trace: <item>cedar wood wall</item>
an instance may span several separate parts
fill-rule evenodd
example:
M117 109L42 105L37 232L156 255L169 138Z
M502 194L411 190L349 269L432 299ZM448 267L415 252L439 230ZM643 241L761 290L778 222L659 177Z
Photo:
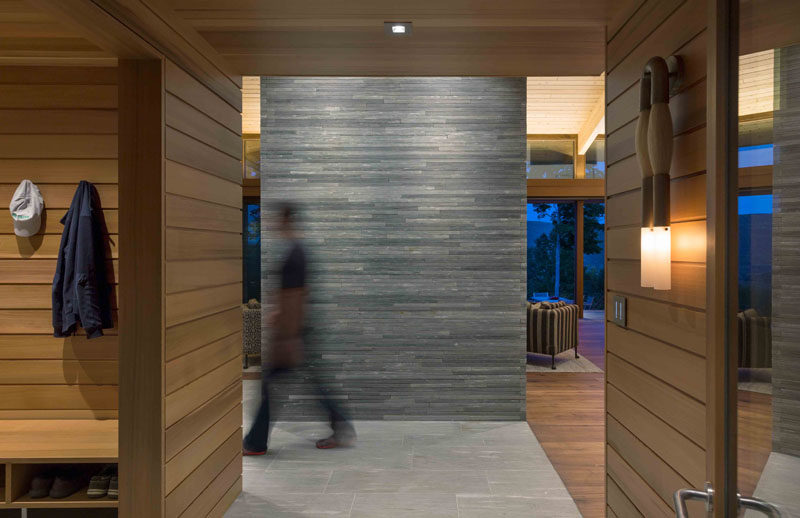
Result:
M241 489L241 309L241 119L238 106L234 108L168 61L165 84L165 205L166 287L165 446L166 516L221 516ZM118 339L116 329L107 331L104 338L87 341L84 335L60 340L51 336L51 287L62 229L59 221L67 209L79 180L93 181L99 191L110 238L113 276L117 271L118 194L117 187L117 68L39 67L5 67L0 78L0 194L9 201L18 183L26 177L38 184L46 204L41 232L33 238L16 238L9 217L0 218L0 418L116 418L118 414Z
M110 238L110 248L114 258L109 275L114 276L117 269L118 198L117 181L117 69L106 67L19 67L5 66L0 74L0 199L4 208L0 223L0 419L41 419L116 418L118 406L118 330L106 330L103 338L87 340L85 335L66 338L53 338L51 302L51 289L63 227L59 221L67 210L80 179L93 182L98 190ZM27 177L39 186L45 205L41 230L36 236L25 238L15 236L7 206L19 182ZM116 309L116 284L114 280L114 305Z
M222 516L241 490L242 461L241 348L242 314L240 309L242 268L241 107L230 105L168 60L165 69L165 280L166 284L165 395L165 451L166 517Z
M611 299L616 293L628 297L628 328L608 322L606 367L607 457L607 510L609 516L673 516L672 493L680 487L702 487L705 480L706 402L706 309L705 228L706 220L706 36L707 2L700 0L646 0L621 26L608 29L606 102L607 160L607 309L613 306ZM678 54L685 60L685 80L679 92L670 101L674 133L671 189L672 233L672 290L658 291L640 288L639 235L641 212L640 173L634 150L634 135L638 114L639 78L644 65L651 56Z

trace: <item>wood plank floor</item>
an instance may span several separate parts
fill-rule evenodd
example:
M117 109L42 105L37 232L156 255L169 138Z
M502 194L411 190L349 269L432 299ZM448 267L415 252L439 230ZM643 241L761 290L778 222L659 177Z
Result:
M740 390L738 394L738 491L743 495L752 495L760 478L772 448L772 395Z
M555 468L561 477L584 517L591 518L605 516L604 417L604 373L527 373L527 420ZM582 319L579 326L580 340L579 352L602 369L604 364L604 343L603 320Z
M604 418L604 373L538 373L527 373L527 421L585 518L605 517ZM739 491L746 495L752 495L771 451L772 429L771 395L739 390L738 402L739 456ZM579 352L600 368L604 367L604 337L603 320L581 319L579 325L580 341Z

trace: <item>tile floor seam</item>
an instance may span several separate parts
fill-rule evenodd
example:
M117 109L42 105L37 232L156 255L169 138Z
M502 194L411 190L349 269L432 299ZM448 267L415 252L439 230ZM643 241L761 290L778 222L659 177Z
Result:
M322 492L323 494L327 494L327 490L331 480L333 476L334 471L336 470L332 469L331 468L329 475Z
M348 518L351 518L353 513L354 507L358 494L359 493L354 492L353 499L352 498L350 509L348 513Z

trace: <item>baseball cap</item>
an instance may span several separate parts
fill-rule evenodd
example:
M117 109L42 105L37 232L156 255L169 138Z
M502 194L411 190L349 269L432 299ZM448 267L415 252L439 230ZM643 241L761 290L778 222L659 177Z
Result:
M29 180L25 179L18 186L12 198L9 208L13 221L14 231L17 236L24 237L30 237L34 235L39 231L41 223L41 216L44 205L43 199L37 186Z

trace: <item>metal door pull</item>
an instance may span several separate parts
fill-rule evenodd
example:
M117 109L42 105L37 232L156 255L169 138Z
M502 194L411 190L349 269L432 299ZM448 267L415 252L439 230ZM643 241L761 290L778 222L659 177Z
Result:
M758 498L750 497L743 497L738 494L738 502L740 507L760 512L771 518L781 518L782 514L779 508L773 504Z
M696 500L705 502L706 511L709 512L713 509L714 490L708 482L705 490L687 489L681 489L675 492L673 496L676 518L689 518L686 502L690 500ZM737 495L738 504L740 508L744 508L760 512L771 518L782 518L783 516L779 508L773 504L758 498L752 497L744 497Z
M680 489L675 492L673 496L674 506L676 514L676 518L689 518L686 502L690 500L695 500L704 501L707 513L713 508L713 500L714 490L707 482L705 490L687 489Z

